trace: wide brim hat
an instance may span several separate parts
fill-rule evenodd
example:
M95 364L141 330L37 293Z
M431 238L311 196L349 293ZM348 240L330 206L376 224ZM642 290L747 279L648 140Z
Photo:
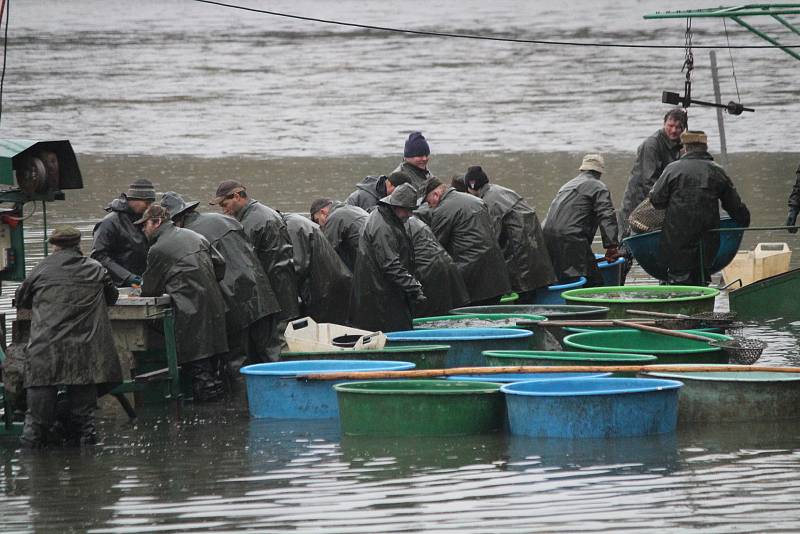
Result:
M199 201L192 201L187 203L182 196L172 191L170 191L163 194L159 203L167 210L171 219L174 220L178 217L186 212L194 209L199 205Z
M594 171L600 173L604 173L604 159L602 155L598 154L588 154L584 156L581 166L579 168L580 171Z
M404 183L397 187L391 194L380 199L381 203L391 206L399 207L414 210L417 206L417 198L418 194L416 189L410 183Z

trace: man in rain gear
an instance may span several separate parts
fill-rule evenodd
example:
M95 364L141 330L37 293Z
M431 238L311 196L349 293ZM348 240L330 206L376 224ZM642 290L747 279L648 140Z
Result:
M217 213L197 213L198 201L186 203L181 195L170 191L162 195L161 204L167 211L176 226L194 231L206 238L225 260L225 275L219 283L227 306L226 326L230 360L237 369L241 364L258 363L278 360L280 343L277 328L279 318L280 306L268 279L240 223L231 217Z
M469 293L471 305L488 305L498 303L502 295L511 291L505 262L494 233L494 229L488 209L483 201L469 194L461 193L442 183L437 178L431 178L426 184L424 197L429 207L426 214L430 219L430 226L439 242L450 255L457 266Z
M747 227L750 222L750 214L724 169L715 163L708 151L706 134L701 131L687 131L680 136L687 152L678 160L668 165L650 193L650 201L657 209L666 209L659 249L659 260L667 266L668 284L707 285L710 280L710 267L719 247L719 233L707 231L719 227L719 203L741 227Z
M317 224L299 214L282 214L292 241L294 264L301 301L301 315L309 316L318 322L343 324L347 322L352 284L352 274L336 252Z
M788 202L789 210L785 226L795 226L798 214L800 211L800 166L797 167L796 174L796 180L791 193L790 194ZM797 233L798 229L794 228L787 231L790 233Z
M405 142L404 148L403 161L393 172L402 174L406 176L410 184L414 186L419 193L423 194L425 181L432 176L428 168L428 164L430 160L430 149L426 139L419 131L410 134Z
M223 395L225 390L223 378L224 366L222 358L228 351L226 331L226 305L218 282L223 279L225 272L225 262L221 255L198 233L175 226L170 220L167 210L157 203L153 203L136 223L143 225L143 231L150 242L146 269L143 275L142 296L159 296L165 293L171 297L175 320L175 333L178 362L184 377L190 380L195 401L213 400Z
M415 308L415 317L421 317L447 315L451 309L466 305L470 299L468 291L458 268L448 253L437 240L429 226L416 216L411 216L406 224L406 229L411 239L414 253L415 276L420 281L424 293L426 297L426 301Z
M280 348L285 345L283 335L289 320L299 316L299 298L293 263L292 245L285 222L277 211L249 197L243 184L234 180L227 180L220 183L215 194L215 199L210 202L211 205L219 205L224 214L234 217L241 223L248 238L251 243L276 295L281 308L280 320L278 327ZM279 350L278 345L270 351Z
M141 285L141 276L145 269L148 245L146 238L139 228L133 224L156 198L155 189L149 180L140 179L130 184L128 192L113 200L106 209L109 213L95 225L93 232L93 248L90 256L101 263L108 271L117 286Z
M512 291L518 293L520 304L532 303L536 289L553 284L556 280L540 223L535 210L528 205L522 197L512 190L489 182L489 178L479 165L468 168L464 178L469 193L483 200L487 206L494 225L495 235L505 259Z
M425 298L421 285L414 275L414 265L413 248L404 226L417 202L418 192L409 184L402 184L390 196L382 198L378 207L369 216L360 241L353 280L353 293L351 311L351 322L355 327L373 331L395 331L412 329L413 308L424 302Z
M380 199L392 193L394 189L403 183L408 183L409 179L407 175L400 172L393 172L389 177L383 176L378 177L372 176L368 176L361 182L357 185L357 189L349 195L345 202L346 204L359 207L368 212L376 208Z
M310 208L311 219L320 226L325 236L348 268L353 272L359 247L359 240L369 214L361 208L334 201L324 197L313 202Z
M601 180L601 176L604 171L604 160L600 154L586 154L579 169L581 173L560 188L550 206L544 224L544 236L556 276L561 283L572 281L582 276L587 277L586 287L603 286L603 279L590 246L599 227L606 252L605 257L610 262L619 257L618 246L618 227L610 192L607 187Z
M24 375L28 407L21 441L28 447L39 447L74 439L82 444L96 443L95 417L96 399L122 380L122 372L112 333L107 306L116 303L118 292L105 268L97 261L84 257L79 248L81 233L73 227L60 227L53 230L49 241L56 249L35 267L16 290L15 301L18 308L31 309L31 324ZM58 388L66 391L67 414L57 417Z

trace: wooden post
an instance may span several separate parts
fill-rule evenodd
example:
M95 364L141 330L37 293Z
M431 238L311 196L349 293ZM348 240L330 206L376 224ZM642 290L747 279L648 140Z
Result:
M727 154L725 130L724 129L724 121L722 108L718 107L716 109L719 134L721 165L727 167L729 162ZM721 105L721 99L716 58L716 54L714 50L710 50L710 60L713 88L715 96L715 102L717 105Z

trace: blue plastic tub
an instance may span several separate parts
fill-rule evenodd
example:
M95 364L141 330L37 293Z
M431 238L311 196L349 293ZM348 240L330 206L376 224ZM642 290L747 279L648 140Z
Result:
M603 372L591 373L581 373L575 372L573 373L495 373L468 375L452 375L445 378L449 380L502 383L509 383L533 381L574 379L591 378L598 378L609 377L612 373Z
M674 432L677 422L678 392L683 383L672 380L629 378L590 378L586 379L519 382L501 386L501 391L505 393L510 433L534 437L571 438L600 438L641 436Z
M411 362L371 360L306 360L256 364L243 367L240 371L245 377L249 411L252 417L259 418L294 419L325 419L338 417L338 404L333 385L345 381L309 381L297 380L296 377L309 374L366 371L392 371L413 369L415 365Z
M623 267L626 261L624 257L619 257L618 259L611 263L604 261L597 263L603 278L604 286L622 286L622 275ZM595 254L595 258L599 259L605 256L602 254Z
M565 300L561 297L561 293L568 290L582 288L586 283L586 277L579 277L578 279L572 282L549 286L546 288L540 288L535 291L534 300L535 304L565 304Z
M534 334L528 330L512 328L454 328L450 329L430 329L392 332L386 333L388 346L399 345L416 345L445 344L450 346L446 361L446 368L484 366L485 362L482 352L486 350L527 350L531 348Z

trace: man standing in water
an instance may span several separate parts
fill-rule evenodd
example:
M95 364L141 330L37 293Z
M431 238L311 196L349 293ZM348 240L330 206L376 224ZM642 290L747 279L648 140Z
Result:
M122 381L122 373L106 306L116 303L118 292L109 275L99 262L83 256L79 247L81 235L77 229L70 227L57 227L48 240L56 249L35 267L17 289L15 299L17 308L31 309L31 324L24 381L28 407L25 418L22 439L24 445L33 448L73 441L83 444L93 444L97 440L94 415L99 388L108 388ZM66 391L67 415L56 420L56 407L59 387Z
M94 240L91 257L101 263L108 271L117 286L141 285L141 276L145 269L148 246L146 236L133 224L156 198L154 185L147 179L139 179L130 184L128 192L113 200L105 210L109 212L93 229Z
M228 351L226 324L226 305L218 282L224 278L225 262L221 255L198 233L175 226L170 219L169 214L159 203L153 203L136 223L141 225L151 245L148 253L147 268L143 275L142 296L159 296L165 293L171 298L175 316L175 332L178 362L183 375L190 380L195 401L207 401L221 397L225 391L223 376L223 358Z
M652 187L661 175L666 166L680 157L681 142L680 135L687 128L688 118L686 110L682 108L673 108L665 114L663 126L657 131L646 139L638 148L635 162L623 196L622 204L618 214L618 224L620 231L620 242L632 233L629 225L628 219L635 208L646 199ZM621 251L626 258L623 276L623 281L631 266L632 254L623 246Z
M680 136L686 152L679 160L668 165L650 193L651 204L658 209L666 209L664 224L659 245L659 259L667 268L668 284L691 285L707 285L710 280L709 269L719 247L719 233L707 231L719 227L719 204L723 207L740 226L747 227L750 222L750 212L741 200L735 187L723 168L716 164L708 151L706 134L701 131L687 131Z

